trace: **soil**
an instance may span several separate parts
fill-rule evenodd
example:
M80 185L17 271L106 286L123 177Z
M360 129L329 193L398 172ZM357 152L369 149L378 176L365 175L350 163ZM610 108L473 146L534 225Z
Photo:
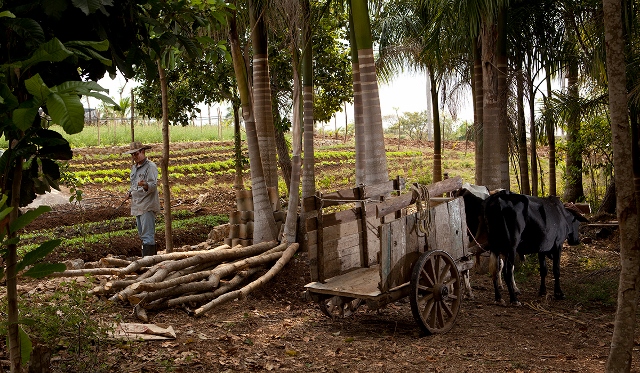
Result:
M619 274L618 238L615 229L584 226L582 245L565 248L562 259L562 282L566 300L537 296L538 278L536 269L528 278L519 277L521 307L494 304L493 287L488 276L473 268L471 278L474 297L464 299L454 327L446 334L424 335L413 318L408 298L370 311L365 305L349 318L330 319L321 312L318 305L302 296L305 284L310 282L307 253L301 252L266 286L250 294L246 299L234 301L198 318L192 317L181 307L149 313L149 323L173 326L177 336L175 340L133 343L129 345L102 345L100 370L127 372L260 372L264 371L357 372L603 372L614 328L615 302L584 300L583 293L607 279L615 283ZM85 189L85 202L82 210L61 204L37 221L38 227L65 227L84 221L108 221L115 216L128 216L127 207L118 208L118 198L111 198L109 206L99 200L105 191ZM139 255L139 238L132 236L115 238L86 250L50 259L81 258L88 262L110 254ZM92 300L95 310L107 308L102 314L92 314L113 321L138 322L130 307L97 297ZM234 207L234 193L213 187L206 191L218 196L200 207L198 214L230 213ZM21 294L55 288L60 279L22 281L19 290ZM200 232L181 233L174 237L175 246L202 242L212 227L202 227ZM63 363L73 359L70 353L58 348L52 363L53 371L62 371ZM640 372L638 345L639 339L636 334L632 371ZM7 350L3 340L0 344L0 361L6 370ZM193 208L192 201L185 201L178 208Z

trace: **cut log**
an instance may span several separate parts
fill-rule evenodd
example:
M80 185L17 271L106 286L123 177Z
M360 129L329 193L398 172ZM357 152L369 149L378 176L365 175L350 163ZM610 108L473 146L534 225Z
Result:
M261 286L275 276L293 256L299 247L299 243L293 243L283 252L279 260L262 276L249 284L238 290L226 293L218 297L197 309L194 313L195 316L199 316L222 304L238 298L245 298L247 294Z

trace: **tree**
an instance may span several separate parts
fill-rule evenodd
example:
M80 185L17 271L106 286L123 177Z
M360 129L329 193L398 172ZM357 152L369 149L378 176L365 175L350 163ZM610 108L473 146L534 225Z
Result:
M18 207L28 205L36 196L59 186L60 172L57 160L68 160L73 156L69 144L62 136L48 128L50 124L58 124L69 134L80 132L84 124L84 110L80 99L84 94L115 104L110 98L100 93L106 91L94 82L81 81L85 78L97 80L109 69L116 69L114 61L122 57L122 51L134 43L130 35L115 36L110 30L120 25L120 31L132 31L136 26L118 17L130 10L131 4L123 1L117 9L111 6L111 1L98 1L90 3L70 4L65 0L43 2L33 0L16 2L6 1L0 16L3 32L0 41L5 47L2 53L0 75L0 130L11 145L0 158L0 191L9 197L2 199L3 228L0 233L2 243L1 254L7 258L8 337L10 354L11 372L19 372L21 364L28 359L28 336L20 330L17 303L17 273L42 258L58 244L50 240L18 261L17 249L20 229L47 209L19 216ZM54 271L64 269L63 264L36 269L37 275L44 276ZM110 39L119 39L121 49L112 48L111 58L106 57ZM69 32L68 25L74 23L73 32Z
M605 29L607 74L609 85L609 102L611 121L612 142L614 155L617 213L620 232L620 251L621 269L618 290L618 303L610 351L606 366L606 372L630 372L638 298L638 287L640 281L640 207L640 151L638 121L632 128L628 117L627 84L625 46L628 42L623 35L623 16L622 1L614 0L603 0L603 14ZM629 181L636 180L635 185Z
M169 162L169 108L167 71L174 68L177 59L194 60L200 58L203 54L203 46L217 45L212 39L201 36L200 31L206 27L216 27L223 23L227 5L222 1L209 3L193 2L176 2L161 0L150 2L147 7L138 7L140 20L149 28L149 37L146 41L145 50L145 68L148 75L157 68L161 94L163 150L160 162L162 177L165 223L165 245L168 252L173 250L171 215L171 197L168 166Z

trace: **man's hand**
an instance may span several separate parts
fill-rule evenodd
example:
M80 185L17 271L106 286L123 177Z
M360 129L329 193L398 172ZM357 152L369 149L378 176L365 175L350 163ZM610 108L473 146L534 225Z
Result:
M138 181L138 186L144 187L142 188L146 191L148 188L148 184L145 180L142 180Z

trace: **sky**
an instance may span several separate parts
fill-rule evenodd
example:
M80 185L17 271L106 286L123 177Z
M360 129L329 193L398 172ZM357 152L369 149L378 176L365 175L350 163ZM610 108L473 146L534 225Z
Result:
M381 113L384 119L385 115L395 115L396 111L400 115L405 112L419 112L427 109L426 78L424 74L404 73L394 78L389 84L379 83ZM125 83L125 79L119 74L114 81L106 76L98 82L102 87L109 89L109 95L117 101L120 99L119 90L124 86L122 97L129 97L131 88L137 86L136 82L130 81ZM469 92L468 99L464 100L469 104L459 112L459 120L472 120L473 116L471 102L471 96ZM344 112L338 113L334 120L326 124L327 127L337 126L344 128L345 118ZM348 104L346 120L349 123L353 123L353 107ZM212 115L216 115L217 111L217 106L212 106L211 111ZM92 99L89 104L93 107L98 104L96 99ZM223 103L222 108L223 116L227 111L227 105ZM207 111L206 107L201 107L203 115L207 115Z

